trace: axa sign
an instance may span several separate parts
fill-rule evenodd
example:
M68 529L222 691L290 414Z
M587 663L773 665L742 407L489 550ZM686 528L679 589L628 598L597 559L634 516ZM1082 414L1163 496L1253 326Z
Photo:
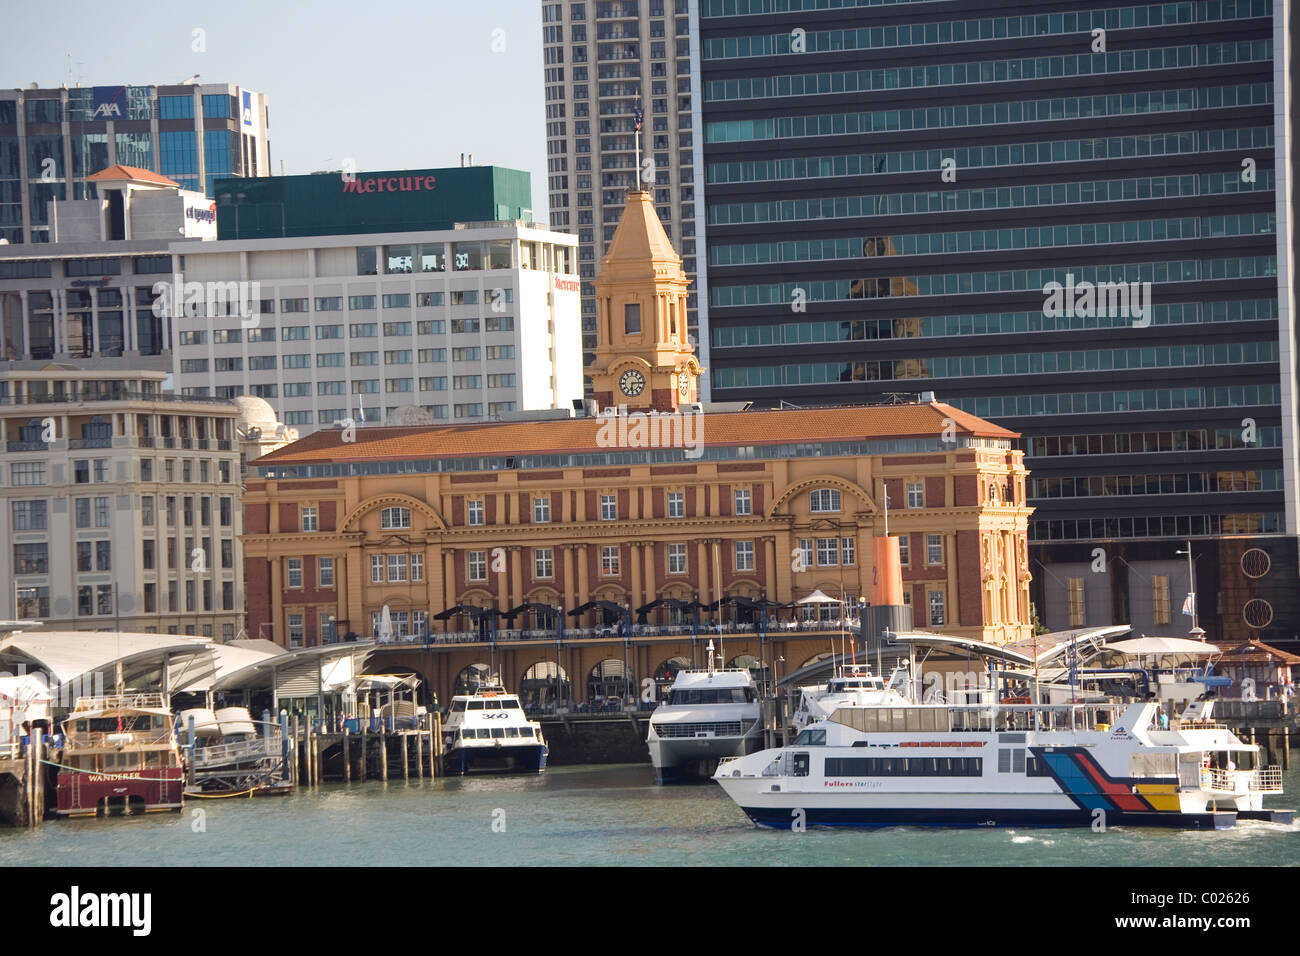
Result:
M362 193L431 191L435 189L436 177L432 175L408 176L384 176L363 178L357 174L342 179L343 193Z
M93 87L92 92L92 98L93 106L92 119L123 119L122 101L124 96L125 87Z

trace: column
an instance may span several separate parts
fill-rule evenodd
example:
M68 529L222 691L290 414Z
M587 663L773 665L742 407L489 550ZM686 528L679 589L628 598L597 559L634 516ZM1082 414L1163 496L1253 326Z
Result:
M271 571L270 575L271 621L271 640L278 634L284 637L284 645L287 646L288 640L283 618L283 582L282 571L283 557L274 554L270 559ZM184 575L177 575L178 589L178 598L183 601L184 593ZM175 608L171 608L172 613L175 614Z
M587 544L579 544L577 548L576 559L578 563L578 586L574 606L590 601L588 548Z
M943 537L947 575L947 593L945 599L945 622L947 627L961 626L959 613L960 605L959 601L957 567L956 537L954 532L945 532ZM928 594L924 614L928 627Z
M762 540L764 551L764 558L765 572L764 579L768 600L776 600L776 557L775 536L764 536Z
M502 610L507 610L517 606L523 602L522 591L522 546L516 546L509 547L510 559L509 604Z
M712 564L707 539L700 539L697 543L697 572L696 576L699 598L702 603L710 603L711 599L708 595Z
M649 603L655 599L657 595L655 551L655 543L651 541L641 542L644 550L643 566L644 588L644 599L642 603Z
M457 596L455 592L455 567L456 553L455 549L443 549L443 565L444 569L443 580L443 599L444 607L439 610L444 610L457 604Z
M574 557L577 545L566 544L561 547L563 564L563 606L566 613L579 603L575 598Z
M633 612L640 606L648 602L643 587L641 563L640 541L632 541L629 545L630 573L630 593L629 598Z

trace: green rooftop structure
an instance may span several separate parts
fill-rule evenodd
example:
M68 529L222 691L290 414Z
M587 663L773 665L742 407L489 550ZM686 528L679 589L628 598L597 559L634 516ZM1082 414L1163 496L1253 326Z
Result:
M216 180L214 194L220 240L428 231L454 228L454 223L508 220L532 221L530 173L491 165L434 169L321 174Z

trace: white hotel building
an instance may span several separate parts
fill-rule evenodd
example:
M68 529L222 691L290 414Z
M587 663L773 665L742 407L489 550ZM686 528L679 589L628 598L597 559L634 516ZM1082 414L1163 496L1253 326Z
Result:
M576 238L519 221L462 223L437 231L224 240L171 246L183 282L244 282L243 295L254 301L256 317L241 319L238 314L181 317L174 322L173 383L177 393L198 397L260 396L273 405L281 421L305 434L347 418L373 425L392 420L399 409L417 407L437 421L475 421L526 409L568 408L583 395L579 284L576 268Z

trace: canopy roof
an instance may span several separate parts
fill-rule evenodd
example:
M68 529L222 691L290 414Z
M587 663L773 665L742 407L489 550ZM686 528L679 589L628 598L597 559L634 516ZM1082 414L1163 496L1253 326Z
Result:
M1208 656L1220 653L1220 648L1213 644L1183 638L1167 637L1144 637L1114 642L1106 644L1106 650L1118 651L1131 656Z
M794 604L800 605L830 603L837 604L841 603L839 600L829 597L818 588L810 594L794 602Z
M186 672L192 680L215 667L212 641L201 637L124 632L66 631L14 632L0 642L0 665L10 670L21 664L29 671L44 671L52 684L62 685L74 681L110 692L116 684L116 664L121 663L124 682L129 687L161 684L162 663L167 662L170 673Z
M983 657L989 657L1026 666L1033 666L1033 658L1013 649L1008 645L1002 645L956 636L923 631L914 631L893 634L892 643L943 650L968 652Z
M178 674L174 668L172 675L172 691L178 693L203 693L211 690L223 679L256 663L283 654L286 649L271 641L259 640L240 640L227 644L212 644L212 667L196 668L184 667Z

